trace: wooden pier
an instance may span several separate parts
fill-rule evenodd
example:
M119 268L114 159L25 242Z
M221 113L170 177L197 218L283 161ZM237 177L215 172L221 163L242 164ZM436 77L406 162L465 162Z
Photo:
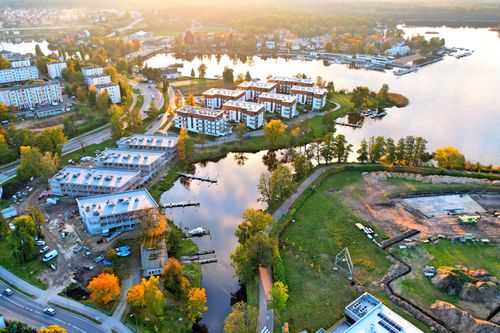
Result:
M198 180L213 183L217 183L217 179L214 179L207 177L198 176L190 174L184 173L178 173L180 176L191 179L196 180Z
M355 128L361 128L362 126L362 125L358 123L354 124L338 122L335 122L335 125L344 126Z
M204 264L213 263L217 262L217 258L201 259L190 260L188 259L184 259L180 258L182 259L180 260L182 264L196 263L200 264Z
M162 209L163 208L176 208L183 207L181 208L188 207L198 207L200 206L200 202L192 201L186 201L184 202L169 203L161 204Z
M192 235L189 234L185 235L184 234L184 238L185 238L202 237L208 235L210 235L210 231L205 230L201 233L196 234Z

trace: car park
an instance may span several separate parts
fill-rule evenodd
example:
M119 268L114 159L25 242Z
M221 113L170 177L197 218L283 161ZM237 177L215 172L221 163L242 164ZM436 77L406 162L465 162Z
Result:
M6 288L5 290L4 288L3 294L5 294L7 296L11 296L14 292L12 289L8 288Z
M42 254L50 250L50 247L48 246L44 246L43 248L39 250L39 253Z

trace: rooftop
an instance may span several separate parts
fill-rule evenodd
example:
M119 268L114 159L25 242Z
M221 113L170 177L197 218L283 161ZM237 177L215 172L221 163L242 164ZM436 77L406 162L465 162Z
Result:
M314 84L314 81L311 79L304 79L302 78L290 77L275 76L271 78L270 81L278 81L291 82L309 84Z
M97 89L109 87L115 86L119 86L115 83L111 82L103 84L98 84L94 85Z
M82 210L85 217L100 216L107 216L119 214L158 207L157 203L146 189L140 189L136 190L118 193L94 196L76 199L77 204Z
M58 61L54 62L48 62L47 64L48 66L62 64L62 63L66 63L66 61Z
M141 244L141 267L144 272L151 269L155 269L162 268L164 264L166 264L168 260L168 252L167 252L164 239L160 239L158 242L152 241L147 243L156 243L154 244L146 244L148 245Z
M291 103L295 102L297 98L294 96L285 94L271 93L261 93L258 99L260 100L262 98L272 99L279 100L283 102Z
M72 166L66 166L55 175L52 177L51 181L57 181L62 183L79 185L94 186L102 186L118 188L126 184L135 177L139 177L140 171L133 171L103 168L95 168Z
M193 106L184 106L174 112L179 113L188 114L199 115L209 117L216 117L220 116L224 114L224 110L217 110L209 108Z
M17 85L2 87L1 90L18 90L27 89L44 86L49 85L60 85L59 82L52 80L48 80L50 81L45 81L30 83L29 84Z
M247 88L254 88L271 89L275 87L276 85L276 83L270 82L263 82L261 81L257 82L251 81L247 81L238 85L238 87Z
M234 90L219 88L212 88L208 90L204 92L203 91L203 95L207 95L209 96L216 95L220 95L233 97L237 97L244 94L245 92L241 90Z
M178 138L175 136L155 135L149 134L135 134L128 137L124 137L116 141L117 145L129 145L151 147L159 147L172 148L176 146Z
M132 165L143 166L151 165L152 164L159 159L164 156L165 152L148 151L128 149L111 149L107 148L95 158L95 162L101 162L116 163Z
M250 112L254 112L256 113L264 110L264 105L257 103L242 101L229 101L225 103L224 103L223 108L225 107L224 106L233 107L244 109Z
M326 89L315 86L312 87L308 86L293 86L292 85L291 90L296 90L311 93L321 95L328 93Z

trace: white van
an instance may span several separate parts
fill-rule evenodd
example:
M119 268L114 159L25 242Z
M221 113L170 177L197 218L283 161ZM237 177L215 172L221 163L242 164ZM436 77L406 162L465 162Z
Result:
M53 259L58 256L58 251L56 250L52 250L43 256L42 259L43 262L47 262Z

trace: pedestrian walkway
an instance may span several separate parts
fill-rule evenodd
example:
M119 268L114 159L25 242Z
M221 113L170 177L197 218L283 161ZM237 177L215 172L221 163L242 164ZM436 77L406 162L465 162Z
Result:
M269 309L269 302L271 298L271 291L273 282L271 273L269 269L264 267L259 267L259 306L258 323L258 327L257 332L264 333L272 333L274 326L274 311L271 309Z

